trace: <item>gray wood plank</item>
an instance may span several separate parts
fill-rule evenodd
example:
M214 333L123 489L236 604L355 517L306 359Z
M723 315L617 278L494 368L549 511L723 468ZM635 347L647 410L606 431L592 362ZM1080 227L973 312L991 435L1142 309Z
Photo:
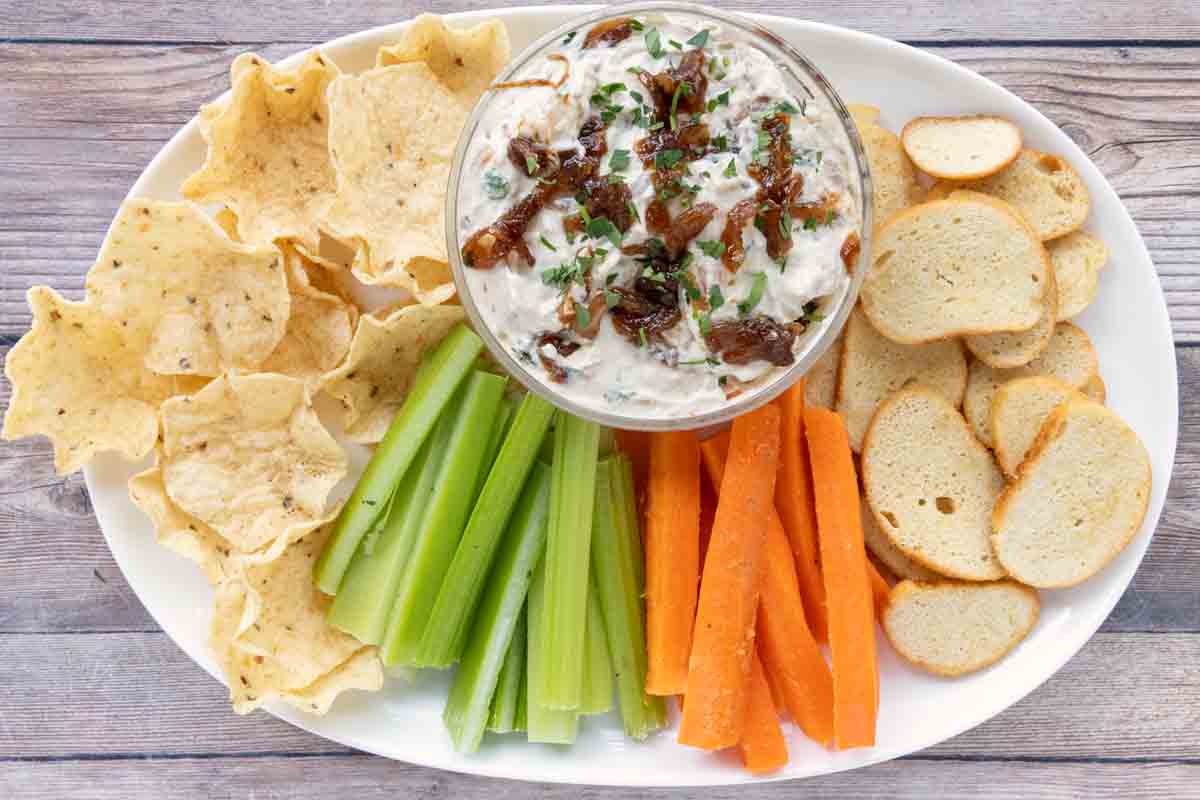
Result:
M223 0L199 4L173 0L151 3L123 3L118 0L42 0L38 3L4 0L0 4L0 18L8 20L6 36L58 40L83 39L183 42L323 41L352 32L405 19L423 11L446 13L491 6L542 5L542 0L480 4L467 0L415 1L363 0L351 3L291 3L280 0L263 0L251 3ZM912 0L858 0L832 5L814 0L782 0L768 5L756 0L733 0L719 4L726 9L759 10L781 15L818 20L906 40L928 40L1146 39L1183 41L1200 37L1200 9L1186 0L1158 0L1154 13L1146 13L1142 4L1103 0L1053 8L1037 0L1010 0L1004 3L961 3L950 0L917 3Z
M262 712L243 718L230 711L224 690L161 633L5 635L0 663L0 702L5 710L0 728L0 762L5 758L142 755L149 758L269 752L288 753L346 752L344 748L297 730ZM1195 729L1200 723L1200 685L1194 679L1194 665L1200 658L1200 634L1099 634L1047 684L997 718L925 753L926 757L1030 759L1131 758L1197 759Z
M849 773L796 781L690 789L609 788L537 784L439 772L379 758L353 755L288 757L267 755L252 758L92 761L0 762L0 792L27 800L126 800L136 796L167 800L255 798L259 800L323 800L332 797L373 800L487 797L491 800L524 800L535 797L547 800L611 800L661 800L665 798L702 797L708 800L780 800L801 796L809 800L927 800L932 797L968 797L983 800L1068 800L1081 797L1119 797L1128 800L1193 800L1200 797L1200 765L1152 761L1122 763L902 759Z
M157 150L206 101L225 89L227 65L243 46L77 46L58 44L0 45L0 74L20 77L0 84L0 197L5 198L0 240L0 336L20 334L29 323L23 294L31 283L48 283L75 296L117 205ZM1151 48L939 48L938 52L992 78L1030 100L1081 144L1120 192L1143 233L1163 280L1179 341L1200 342L1200 148L1200 60L1195 49ZM296 44L257 48L273 59L298 49Z
M158 628L126 583L109 552L96 523L81 475L59 477L54 473L48 443L41 438L0 443L0 528L8 534L0 537L0 633L154 631ZM1195 488L1200 484L1200 348L1182 348L1177 351L1181 376L1181 440L1167 506L1149 551L1130 588L1102 629L1109 632L1200 632L1200 495ZM0 413L7 407L10 385L0 379ZM0 357L9 350L0 346Z

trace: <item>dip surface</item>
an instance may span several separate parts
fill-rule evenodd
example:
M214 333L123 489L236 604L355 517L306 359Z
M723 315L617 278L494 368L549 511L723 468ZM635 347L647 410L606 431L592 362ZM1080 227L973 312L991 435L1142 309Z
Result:
M742 33L687 15L607 21L564 38L483 99L489 104L469 143L459 181L456 223L469 293L485 323L508 352L557 393L591 409L648 419L689 417L717 411L739 394L770 384L807 346L811 327L844 292L857 257L861 214L853 157L839 118L821 96L785 74Z

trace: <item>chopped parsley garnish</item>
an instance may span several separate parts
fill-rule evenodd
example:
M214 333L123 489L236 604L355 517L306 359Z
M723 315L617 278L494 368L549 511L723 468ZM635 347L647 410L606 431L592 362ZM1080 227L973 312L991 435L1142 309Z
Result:
M670 39L669 42L670 46L678 50L683 50L683 45L674 39Z
M689 39L687 40L687 44L691 45L698 48L703 48L707 43L709 35L709 29L704 29L697 33Z
M622 235L620 231L611 221L604 217L591 219L587 224L586 229L588 236L594 239L606 238L617 248L621 247Z
M790 115L794 115L802 113L801 110L789 101L785 100L776 104L775 108L775 112Z
M768 164L770 156L767 150L771 143L771 137L766 131L761 129L757 132L755 146L752 152L752 160L760 164Z
M578 32L576 31L572 31L566 34L562 42L563 45L567 45L571 43L576 36Z
M576 303L575 308L576 320L581 328L587 328L591 323L591 315L586 305Z
M749 314L761 301L766 287L767 278L766 274L762 272L754 273L752 286L748 296L745 300L738 302L738 309L740 314L744 316Z
M718 309L724 304L725 300L719 285L714 283L710 286L708 298L710 308L713 312Z
M640 344L643 349L648 348L648 341L646 333L644 328L638 328Z
M815 217L809 217L804 220L803 227L804 231L814 231L817 229L818 225L817 221Z
M735 159L731 159L722 173L726 177L732 178L737 176L737 172Z
M630 163L630 151L623 149L615 149L610 156L609 165L611 170L617 172L622 171L628 167Z
M684 154L682 150L678 149L670 149L661 151L655 154L655 168L661 170L667 170L672 168L682 159Z
M803 305L803 314L800 321L806 325L813 322L817 322L823 320L825 316L819 309L819 304L817 300L811 300Z
M636 18L632 18L629 22L631 29L636 32L644 31L644 26L642 22Z
M645 32L644 38L647 50L650 56L655 59L663 57L664 53L660 34L656 28L651 28Z
M728 56L723 56L719 61L714 58L709 61L709 74L716 80L723 80L727 74L727 68L730 66L731 62Z
M554 252L557 252L557 248L543 235L539 236L540 241L545 247Z
M723 242L715 240L699 240L697 244L703 253L714 259L719 258L724 254L726 247Z
M627 86L622 82L613 82L599 87L598 92L602 94L606 97L618 92L627 91Z
M632 99L636 102L640 104L644 102L643 95L639 91L633 90L629 92Z
M673 94L670 109L670 127L672 131L678 130L679 126L677 118L677 109L680 98L690 96L691 92L691 86L685 81L680 81Z
M532 155L527 155L525 158L525 164L528 175L532 176L538 171L539 167L537 158Z
M781 237L785 240L790 240L792 237L790 225L790 214L782 213L779 218L778 225Z
M665 283L667 276L666 274L656 271L652 266L647 266L643 269L641 277L648 279L660 284Z
M711 330L711 316L707 313L698 313L695 318L696 318L702 336L708 336Z
M507 196L510 188L509 182L494 170L488 170L484 176L484 182L485 192L488 198L494 200L500 200Z
M604 294L606 305L610 309L615 307L620 304L622 297L617 291L606 290Z
M542 280L545 285L557 287L565 292L573 282L582 282L585 267L577 260L565 263L559 266L542 271Z
M640 221L640 217L636 206L631 199L630 201L627 201L627 209L630 213L634 221Z
M726 89L719 94L716 98L719 105L728 106L730 102L731 89Z

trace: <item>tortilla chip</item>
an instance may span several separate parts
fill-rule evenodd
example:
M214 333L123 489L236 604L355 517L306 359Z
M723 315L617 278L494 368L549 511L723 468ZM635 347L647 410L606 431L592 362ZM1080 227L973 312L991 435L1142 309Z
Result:
M510 59L510 44L504 24L497 20L486 21L468 29L447 28L441 17L424 13L412 21L397 44L381 48L377 56L377 67L416 62L425 63L443 85L456 95L461 103L469 109L473 106Z
M442 339L463 317L463 307L451 305L429 306L411 305L400 308L384 318L369 314L362 317L346 360L342 366L326 375L321 384L323 390L341 402L346 412L344 423L346 435L355 442L372 443L381 441L406 394L425 350Z
M415 275L411 263L423 259L446 264L444 213L446 186L456 141L468 110L421 62L373 69L359 76L340 75L329 87L330 149L337 174L337 193L324 218L325 229L335 237L365 246L366 259L356 260L355 275L365 283L402 287L428 305L443 301L454 291L446 270L439 274L435 285L419 282L431 272L423 265Z
M218 226L231 241L242 241L238 232L238 218L236 213L228 207L223 207L214 215L214 220Z
M357 310L337 295L324 292L312 285L309 272L300 253L289 248L284 251L292 304L285 335L275 350L260 366L261 371L279 373L305 380L312 389L320 377L340 364L348 351L357 318ZM313 267L318 274L323 271L321 267Z
M222 202L236 213L240 241L267 245L280 238L291 238L317 245L319 213L332 197L336 182L328 151L329 111L325 91L340 70L324 55L313 52L294 71L280 71L255 54L240 54L231 67L232 94L228 100L201 109L201 130L209 144L206 164L183 183L183 196L203 203Z
M54 446L56 471L64 475L79 469L99 451L115 451L130 459L140 459L152 450L158 433L157 406L176 391L173 379L150 372L143 365L143 350L131 344L119 323L105 317L94 302L70 302L48 287L32 287L27 295L33 318L32 327L9 352L4 371L14 390L5 416L2 436L8 440L39 434L48 436Z
M158 373L215 376L229 369L254 370L275 349L284 333L289 312L289 297L282 257L277 248L252 246L230 241L207 215L193 204L134 199L123 204L87 278L88 298L108 317L120 324L131 343L145 354L145 365Z
M245 714L271 699L280 698L321 714L339 692L350 688L379 689L382 685L382 669L373 648L364 648L356 639L327 624L326 615L331 599L317 590L312 580L312 569L332 526L324 526L301 539L275 560L264 563L243 563L239 572L218 586L209 643L225 672L235 711Z
M162 472L167 494L180 509L208 524L236 549L248 552L264 548L294 525L324 518L329 490L347 473L345 453L317 418L303 381L271 373L246 376L221 376L194 396L172 398L162 405Z

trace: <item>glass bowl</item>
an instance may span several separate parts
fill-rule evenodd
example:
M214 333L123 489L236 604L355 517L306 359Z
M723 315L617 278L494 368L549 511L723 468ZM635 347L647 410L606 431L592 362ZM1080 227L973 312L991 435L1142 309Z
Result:
M595 25L609 19L634 16L641 18L682 17L720 25L727 32L734 32L740 42L761 50L779 69L787 81L818 102L824 102L839 124L850 159L850 190L859 211L861 247L855 268L839 295L824 301L825 318L808 326L801 339L795 361L788 367L778 367L721 407L708 412L671 417L615 413L576 402L514 357L493 333L474 301L461 254L462 242L458 228L460 186L471 141L503 93L487 91L469 116L458 142L449 178L445 219L448 256L459 297L469 319L497 362L528 389L569 413L613 428L656 431L717 427L772 400L811 369L838 336L856 302L870 259L870 232L872 228L872 186L867 159L856 127L842 100L822 73L802 54L768 30L736 14L690 3L670 2L637 2L606 7L579 17L543 36L520 53L495 80L497 84L517 80L538 60L555 52L570 33L584 34Z

